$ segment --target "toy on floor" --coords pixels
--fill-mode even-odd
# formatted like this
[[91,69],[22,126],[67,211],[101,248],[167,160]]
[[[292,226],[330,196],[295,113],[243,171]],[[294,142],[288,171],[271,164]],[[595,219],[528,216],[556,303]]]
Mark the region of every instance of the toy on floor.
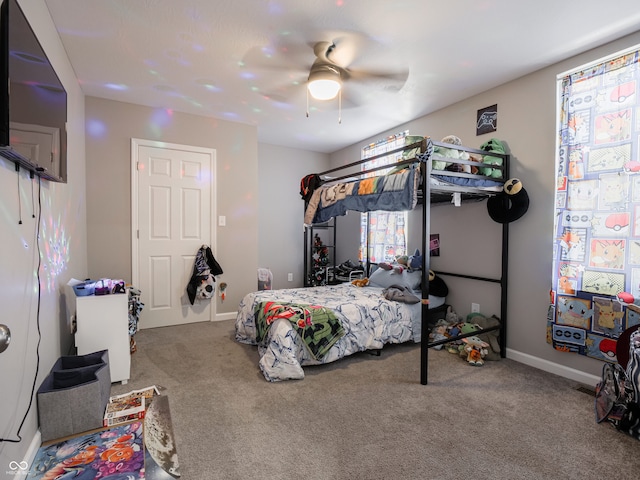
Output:
[[483,341],[478,336],[471,336],[461,339],[464,345],[463,349],[460,353],[461,356],[465,356],[468,363],[473,366],[480,366],[484,365],[484,357],[487,356],[489,344]]
[[[449,337],[455,337],[459,335],[464,334],[471,333],[476,331],[480,328],[476,325],[471,323],[463,322],[450,326],[448,333]],[[451,342],[446,345],[446,348],[449,353],[461,354],[464,348],[464,345],[461,340],[457,340]]]
[[[488,352],[484,358],[485,360],[496,361],[501,359],[501,352],[499,340],[499,330],[493,330],[485,333],[479,333],[478,335],[481,339],[489,344]],[[480,313],[470,313],[467,317],[467,322],[475,324],[479,326],[481,330],[484,329],[494,327],[500,325],[500,321],[496,316],[486,317]]]

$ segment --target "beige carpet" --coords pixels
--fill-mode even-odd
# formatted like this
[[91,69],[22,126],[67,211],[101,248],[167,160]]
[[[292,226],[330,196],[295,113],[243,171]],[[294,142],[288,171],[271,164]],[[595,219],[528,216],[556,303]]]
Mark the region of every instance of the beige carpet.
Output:
[[380,358],[364,353],[324,366],[307,367],[305,380],[269,384],[259,371],[257,348],[235,343],[232,321],[143,330],[136,335],[138,350],[132,357],[132,377],[127,385],[113,384],[112,395],[155,384],[167,389],[183,480],[236,479],[510,479],[636,479],[640,477],[640,442],[619,432],[607,424],[595,424],[592,395],[583,391],[577,383],[505,359],[474,368],[455,355],[433,349],[430,353],[429,386],[420,385],[419,345],[408,344],[385,347]]

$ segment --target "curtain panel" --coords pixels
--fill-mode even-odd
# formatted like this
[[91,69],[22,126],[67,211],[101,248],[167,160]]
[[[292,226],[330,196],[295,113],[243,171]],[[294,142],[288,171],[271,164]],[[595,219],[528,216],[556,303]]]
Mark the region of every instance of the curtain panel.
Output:
[[616,342],[623,330],[640,323],[640,193],[640,159],[638,152],[640,133],[640,119],[638,50],[596,64],[585,70],[568,74],[559,80],[558,150],[556,157],[557,182],[556,187],[552,283],[547,321],[547,341],[557,350],[575,353],[610,362],[616,362]]
[[[362,263],[366,257],[365,252],[367,243],[367,222],[369,225],[369,259],[371,263],[394,262],[397,256],[407,254],[406,226],[407,212],[388,212],[378,211],[361,214],[360,231],[360,242],[359,259]],[[403,146],[409,131],[404,131],[380,140],[363,148],[361,159],[372,157]],[[402,151],[394,154],[384,156],[362,164],[362,171],[384,165],[392,165],[402,159]],[[392,167],[366,175],[365,176],[381,175],[388,172]]]

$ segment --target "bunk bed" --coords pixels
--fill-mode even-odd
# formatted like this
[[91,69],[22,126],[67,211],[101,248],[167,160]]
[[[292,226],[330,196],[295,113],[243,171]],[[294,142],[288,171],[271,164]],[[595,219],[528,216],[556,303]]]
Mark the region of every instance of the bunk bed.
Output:
[[[235,325],[237,342],[258,345],[260,356],[259,364],[265,378],[270,381],[305,378],[301,366],[328,363],[360,351],[379,351],[385,343],[421,342],[421,384],[428,384],[428,354],[430,347],[499,329],[500,356],[505,357],[507,313],[507,285],[508,223],[502,226],[502,262],[500,279],[459,273],[439,271],[434,274],[500,284],[500,325],[440,341],[429,341],[434,306],[442,303],[442,299],[430,294],[430,255],[422,255],[421,269],[411,272],[405,271],[387,283],[372,283],[366,286],[351,283],[294,289],[254,292],[245,296],[239,306]],[[317,225],[350,211],[366,212],[378,210],[397,211],[414,209],[422,204],[422,231],[421,252],[429,252],[431,204],[447,202],[458,204],[468,201],[477,201],[498,195],[509,176],[509,155],[484,151],[413,136],[406,139],[405,145],[380,156],[401,152],[403,159],[395,164],[390,172],[371,177],[371,173],[390,168],[386,165],[362,171],[353,171],[372,157],[304,178],[303,183],[312,178],[314,186],[305,197],[305,226]],[[371,266],[367,258],[365,271],[370,272]],[[328,176],[342,171],[347,173],[334,177]],[[314,337],[314,330],[321,333]]]

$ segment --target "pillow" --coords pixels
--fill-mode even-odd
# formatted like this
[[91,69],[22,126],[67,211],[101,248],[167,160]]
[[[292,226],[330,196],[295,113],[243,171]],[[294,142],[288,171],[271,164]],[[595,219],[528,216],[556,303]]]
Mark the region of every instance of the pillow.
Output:
[[429,295],[429,309],[435,309],[444,305],[446,301],[446,297],[437,296],[433,295]]
[[[388,288],[394,285],[396,285],[409,288],[411,290],[417,290],[420,288],[421,280],[421,271],[409,271],[404,267],[403,273],[395,273],[393,268],[388,270],[381,268],[377,268],[369,277],[369,285],[384,288]],[[401,265],[393,264],[394,268]]]

